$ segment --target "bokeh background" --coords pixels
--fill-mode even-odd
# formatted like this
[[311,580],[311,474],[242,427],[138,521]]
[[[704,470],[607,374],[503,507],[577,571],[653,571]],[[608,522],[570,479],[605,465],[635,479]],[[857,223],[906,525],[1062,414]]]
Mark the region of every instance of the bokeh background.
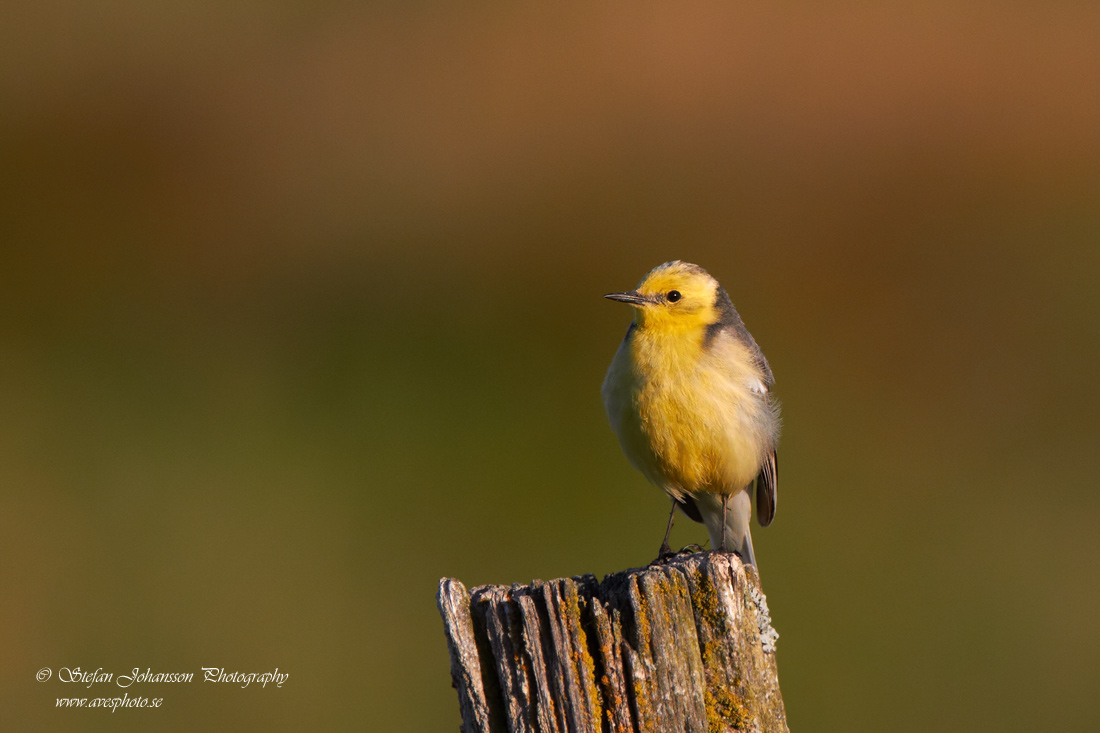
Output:
[[[1100,493],[1100,358],[1100,12],[1093,3],[860,3],[667,6],[294,2],[225,4],[49,1],[8,5],[0,32],[0,712],[6,730],[456,730],[459,716],[434,596],[441,575],[476,584],[607,572],[647,563],[659,543],[668,503],[629,467],[604,419],[598,388],[630,314],[600,295],[631,287],[652,266],[675,257],[703,264],[724,283],[771,362],[785,413],[779,516],[754,537],[779,640],[780,680],[794,731],[1097,730],[1100,726]],[[160,710],[54,710],[55,697],[121,693],[33,679],[43,668],[289,671],[283,689],[151,684],[129,693],[165,698]],[[703,528],[680,520],[677,542],[704,541]]]

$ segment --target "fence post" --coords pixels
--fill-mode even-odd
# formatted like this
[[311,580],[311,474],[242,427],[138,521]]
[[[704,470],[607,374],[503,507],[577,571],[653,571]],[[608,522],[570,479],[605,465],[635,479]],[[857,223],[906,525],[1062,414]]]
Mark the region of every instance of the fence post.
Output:
[[744,565],[736,554],[713,551],[678,555],[661,564],[611,574],[599,583],[593,575],[513,586],[479,586],[468,592],[458,579],[441,579],[438,600],[450,652],[453,683],[458,692],[464,733],[627,733],[685,731],[708,733],[731,731],[788,732],[777,676],[775,644],[777,638],[755,568]]

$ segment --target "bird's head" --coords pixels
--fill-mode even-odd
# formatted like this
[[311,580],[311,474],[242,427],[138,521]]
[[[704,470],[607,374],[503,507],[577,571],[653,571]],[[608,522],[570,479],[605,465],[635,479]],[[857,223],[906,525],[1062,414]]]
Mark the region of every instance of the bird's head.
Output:
[[670,332],[700,330],[722,318],[718,307],[720,286],[717,281],[699,266],[679,261],[672,261],[658,266],[648,273],[633,291],[607,294],[606,298],[630,304],[636,309],[636,321],[639,326]]

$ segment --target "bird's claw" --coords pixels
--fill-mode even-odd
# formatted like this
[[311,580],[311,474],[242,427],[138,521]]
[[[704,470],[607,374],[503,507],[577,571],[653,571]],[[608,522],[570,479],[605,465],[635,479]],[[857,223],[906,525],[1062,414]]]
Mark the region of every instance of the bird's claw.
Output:
[[673,551],[667,544],[663,544],[659,550],[658,557],[649,565],[662,565],[666,564],[673,559],[682,555],[693,554],[704,551],[704,548],[697,544],[693,543],[685,546],[677,551]]

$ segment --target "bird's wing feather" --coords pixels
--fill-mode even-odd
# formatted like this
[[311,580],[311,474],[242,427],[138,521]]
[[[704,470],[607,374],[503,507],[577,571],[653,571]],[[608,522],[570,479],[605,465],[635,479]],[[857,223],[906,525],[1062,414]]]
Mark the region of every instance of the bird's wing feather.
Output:
[[686,516],[695,522],[702,523],[703,519],[700,510],[690,495],[684,495],[682,498],[674,499],[679,507]]
[[756,490],[757,512],[759,524],[763,527],[768,526],[774,518],[777,506],[777,451],[772,451],[766,459],[756,480]]

